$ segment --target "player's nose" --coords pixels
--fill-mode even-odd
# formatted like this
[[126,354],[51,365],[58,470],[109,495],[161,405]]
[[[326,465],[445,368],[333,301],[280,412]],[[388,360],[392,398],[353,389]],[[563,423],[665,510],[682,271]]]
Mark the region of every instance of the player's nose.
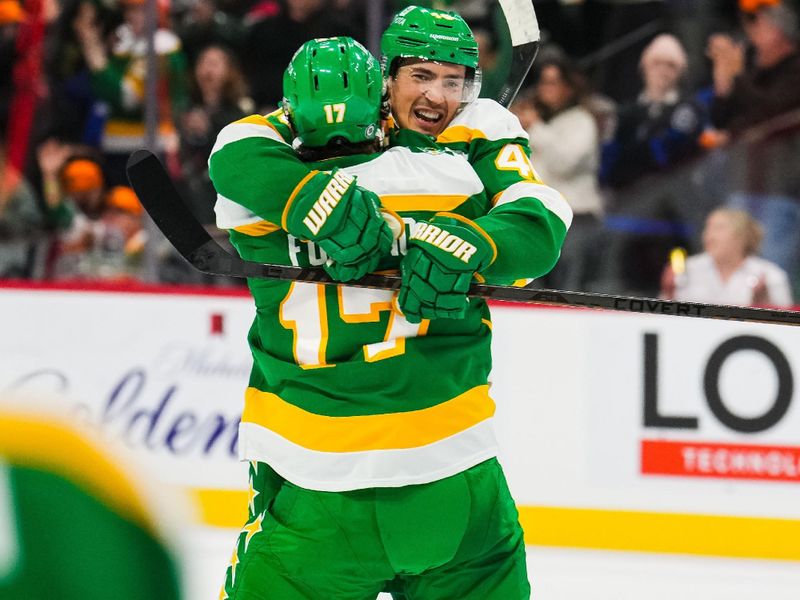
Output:
[[437,83],[434,83],[429,86],[423,92],[423,96],[433,104],[436,105],[440,105],[444,103],[445,99],[445,95],[441,85]]

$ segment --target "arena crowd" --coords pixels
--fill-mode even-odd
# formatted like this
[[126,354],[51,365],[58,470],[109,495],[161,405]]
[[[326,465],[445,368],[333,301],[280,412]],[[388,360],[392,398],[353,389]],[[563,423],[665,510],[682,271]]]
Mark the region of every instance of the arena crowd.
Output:
[[[557,267],[533,286],[751,305],[791,305],[800,290],[800,97],[800,30],[797,5],[792,0],[577,0],[534,0],[542,32],[542,48],[512,108],[530,135],[533,165],[544,182],[563,192],[576,215]],[[145,221],[144,212],[126,179],[124,165],[131,152],[149,143],[156,149],[196,216],[214,235],[214,192],[206,163],[217,133],[227,124],[250,114],[271,112],[281,104],[282,73],[296,49],[310,38],[349,35],[369,45],[377,14],[381,31],[392,14],[410,2],[391,0],[158,0],[153,42],[157,79],[148,82],[148,17],[146,0],[0,0],[0,278],[48,281],[101,281],[236,286],[244,282],[195,273]],[[463,14],[479,41],[483,97],[493,97],[505,81],[511,59],[511,40],[498,4],[490,0],[414,1]],[[158,116],[148,139],[148,104]]]

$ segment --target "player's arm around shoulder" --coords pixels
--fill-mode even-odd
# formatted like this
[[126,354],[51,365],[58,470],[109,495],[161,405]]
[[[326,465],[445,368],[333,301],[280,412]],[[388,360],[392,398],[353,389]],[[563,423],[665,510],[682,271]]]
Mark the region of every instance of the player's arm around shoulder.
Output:
[[[519,140],[527,142],[528,134],[521,125],[517,117],[507,109],[492,99],[478,98],[463,108],[440,135],[438,141],[446,144],[458,141],[465,141],[470,144],[474,141],[484,140],[484,142],[510,142]],[[479,151],[486,150],[480,142],[476,147],[470,147],[470,159]]]
[[475,219],[476,224],[491,237],[497,248],[497,258],[482,274],[488,282],[509,283],[519,279],[539,277],[553,268],[560,254],[560,250],[572,219],[572,209],[561,194],[541,181],[532,165],[528,136],[516,116],[493,100],[479,99],[467,106],[438,138],[440,143],[453,146],[465,152],[471,165],[481,180],[491,204],[486,214]]
[[244,207],[249,211],[270,222],[279,224],[284,206],[296,188],[312,176],[312,170],[298,158],[291,145],[292,133],[281,112],[277,111],[268,115],[252,115],[229,124],[220,131],[209,158],[209,175],[218,194],[217,206],[231,202]]

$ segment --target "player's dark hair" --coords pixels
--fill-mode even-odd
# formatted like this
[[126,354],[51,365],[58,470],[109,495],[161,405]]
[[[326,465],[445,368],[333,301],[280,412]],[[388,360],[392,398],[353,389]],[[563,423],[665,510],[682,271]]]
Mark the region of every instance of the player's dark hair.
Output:
[[348,156],[362,154],[370,154],[378,152],[380,148],[380,143],[377,139],[373,140],[369,140],[354,144],[342,137],[335,137],[330,140],[326,146],[320,147],[312,147],[300,146],[296,148],[296,153],[301,160],[311,162],[329,159],[344,156]]

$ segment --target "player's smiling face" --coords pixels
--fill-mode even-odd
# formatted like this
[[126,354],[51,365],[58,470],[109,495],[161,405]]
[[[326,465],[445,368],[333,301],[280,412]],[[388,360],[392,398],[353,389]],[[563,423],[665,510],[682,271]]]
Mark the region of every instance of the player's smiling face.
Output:
[[434,136],[439,135],[453,119],[460,106],[464,94],[466,67],[462,65],[424,61],[402,65],[390,83],[390,91],[392,114],[399,127]]

